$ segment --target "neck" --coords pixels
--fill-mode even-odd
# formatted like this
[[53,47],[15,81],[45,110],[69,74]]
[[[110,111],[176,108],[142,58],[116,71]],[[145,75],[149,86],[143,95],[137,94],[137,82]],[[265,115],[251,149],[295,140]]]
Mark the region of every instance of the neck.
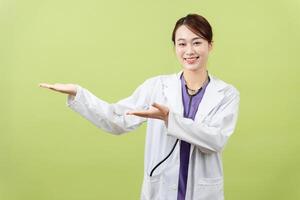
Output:
[[183,75],[185,80],[188,87],[189,88],[195,90],[199,89],[204,83],[205,82],[208,75],[206,68],[200,68],[199,70],[195,71],[184,69],[183,71]]

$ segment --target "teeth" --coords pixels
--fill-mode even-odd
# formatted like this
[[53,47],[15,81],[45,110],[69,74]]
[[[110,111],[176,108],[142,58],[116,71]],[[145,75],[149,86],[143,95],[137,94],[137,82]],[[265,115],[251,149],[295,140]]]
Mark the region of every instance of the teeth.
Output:
[[200,57],[195,57],[191,58],[184,58],[185,60],[189,60],[198,59]]

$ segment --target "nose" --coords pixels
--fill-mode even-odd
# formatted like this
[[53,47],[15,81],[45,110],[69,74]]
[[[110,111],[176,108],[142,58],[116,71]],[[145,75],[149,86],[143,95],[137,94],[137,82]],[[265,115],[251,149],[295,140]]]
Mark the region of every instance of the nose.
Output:
[[184,52],[188,55],[193,55],[194,53],[194,49],[192,45],[188,44],[186,47],[186,52]]

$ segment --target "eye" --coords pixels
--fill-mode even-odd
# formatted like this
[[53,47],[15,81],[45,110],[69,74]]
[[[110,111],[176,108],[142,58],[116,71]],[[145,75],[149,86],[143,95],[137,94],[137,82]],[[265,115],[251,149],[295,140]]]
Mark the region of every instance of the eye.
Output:
[[199,41],[198,41],[193,43],[196,45],[199,45],[203,43]]
[[186,44],[184,43],[178,43],[179,46],[184,46]]

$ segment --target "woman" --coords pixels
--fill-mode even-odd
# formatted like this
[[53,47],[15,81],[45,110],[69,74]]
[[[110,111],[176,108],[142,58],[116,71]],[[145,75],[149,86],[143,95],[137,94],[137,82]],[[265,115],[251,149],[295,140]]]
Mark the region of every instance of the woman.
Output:
[[234,131],[237,121],[240,97],[238,90],[233,86],[208,73],[207,66],[208,55],[212,49],[212,30],[208,21],[202,16],[195,14],[190,14],[178,20],[174,28],[172,38],[177,57],[182,66],[182,71],[176,74],[168,75],[162,75],[150,78],[137,88],[131,96],[113,104],[108,103],[98,98],[81,86],[72,84],[40,84],[40,86],[68,94],[67,102],[69,107],[80,114],[100,128],[113,134],[119,134],[131,131],[147,120],[147,129],[145,153],[144,174],[141,196],[142,200],[154,200],[158,199],[167,200],[215,200],[224,199],[223,184],[223,173],[221,153],[229,137]]

